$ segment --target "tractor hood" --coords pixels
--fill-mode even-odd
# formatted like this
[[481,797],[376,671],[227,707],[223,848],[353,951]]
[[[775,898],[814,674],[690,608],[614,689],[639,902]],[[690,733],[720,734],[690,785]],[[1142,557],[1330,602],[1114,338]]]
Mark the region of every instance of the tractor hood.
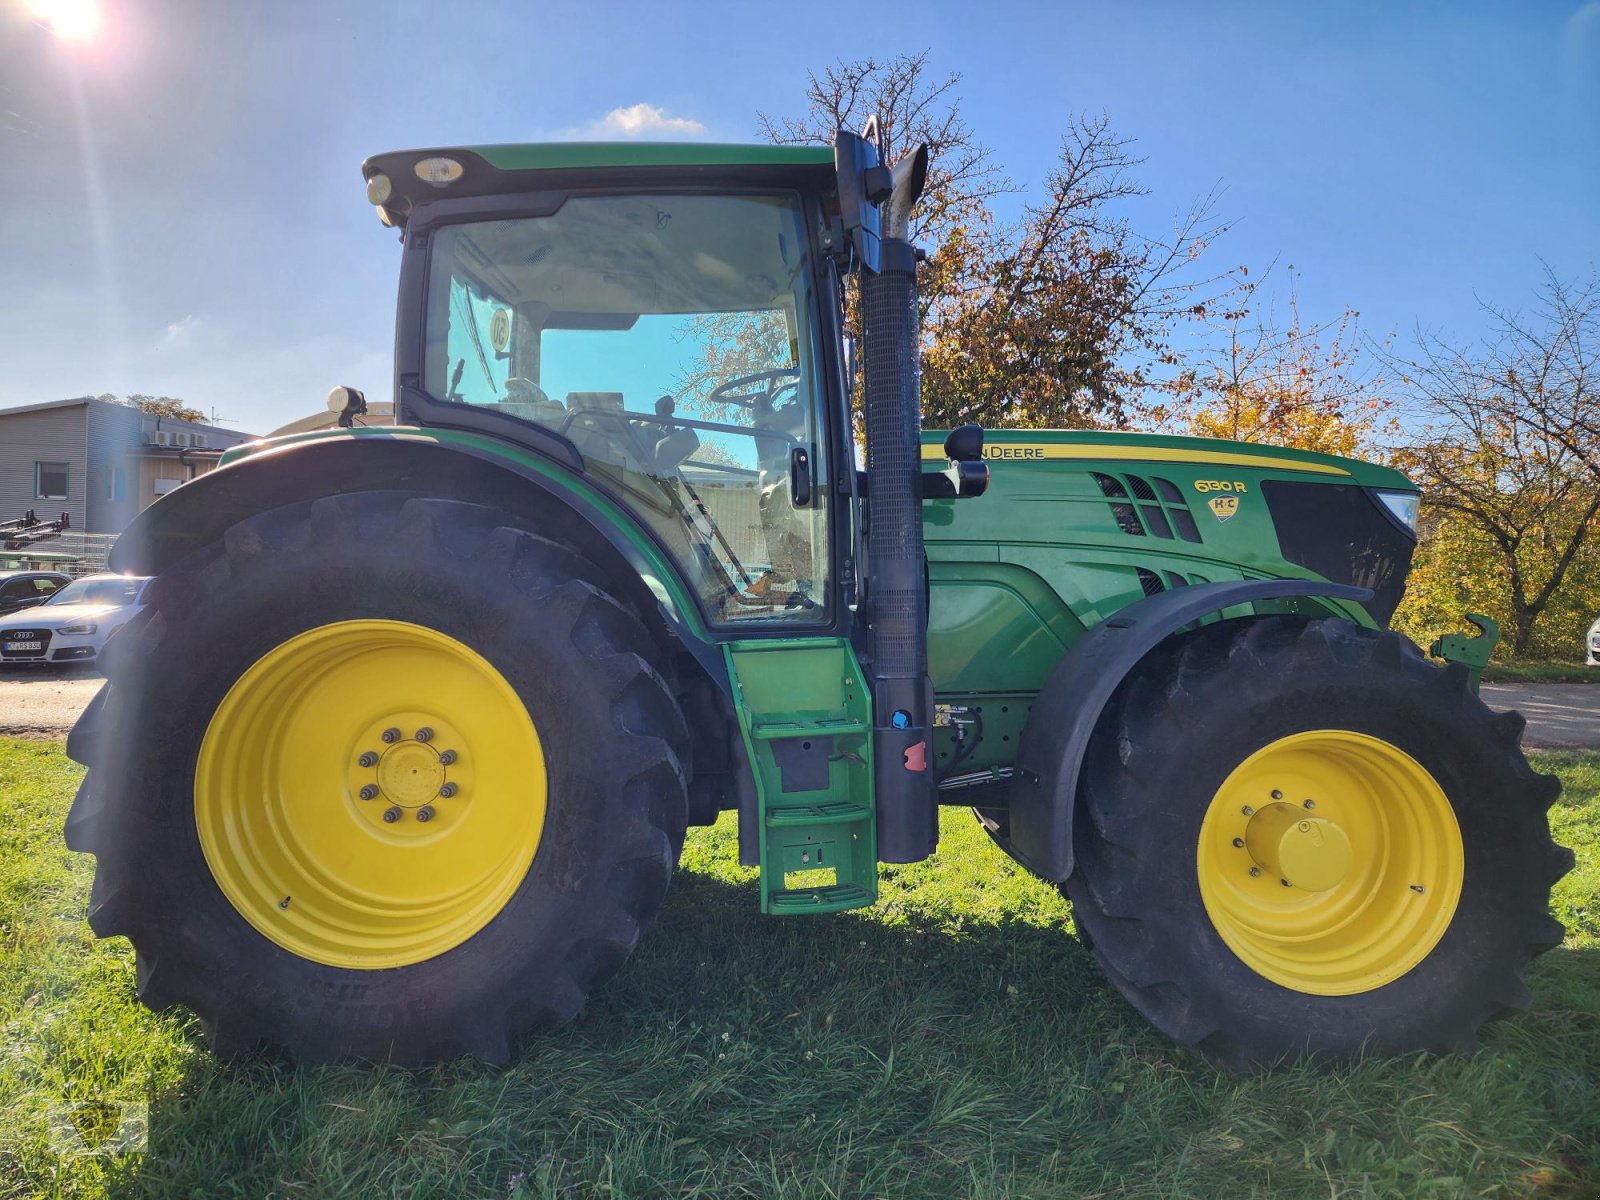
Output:
[[[984,457],[992,472],[989,492],[975,503],[931,500],[923,505],[930,559],[960,562],[979,552],[1027,568],[1063,595],[1084,593],[1083,606],[1074,616],[1088,626],[1144,596],[1195,583],[1274,578],[1318,578],[1372,589],[1374,596],[1364,607],[1367,621],[1386,625],[1401,597],[1415,543],[1417,489],[1399,471],[1350,458],[1218,439],[1091,431],[1013,431],[986,434]],[[941,432],[924,432],[923,463],[944,462]],[[1360,611],[1351,603],[1340,610],[1355,620]]]
[[[1230,467],[1301,474],[1323,480],[1385,490],[1415,490],[1415,486],[1399,471],[1360,460],[1302,450],[1209,438],[1084,430],[990,430],[985,433],[984,459],[992,465],[1021,465],[1072,462],[1118,462],[1217,467],[1220,476]],[[944,461],[942,443],[947,431],[927,430],[923,432],[923,461]]]

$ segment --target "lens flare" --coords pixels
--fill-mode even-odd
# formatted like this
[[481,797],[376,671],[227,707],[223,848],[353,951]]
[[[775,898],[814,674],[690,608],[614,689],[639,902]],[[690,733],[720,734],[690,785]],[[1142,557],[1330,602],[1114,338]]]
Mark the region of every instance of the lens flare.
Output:
[[35,18],[46,24],[56,36],[65,40],[83,40],[89,38],[99,29],[101,16],[97,0],[30,0],[30,8]]

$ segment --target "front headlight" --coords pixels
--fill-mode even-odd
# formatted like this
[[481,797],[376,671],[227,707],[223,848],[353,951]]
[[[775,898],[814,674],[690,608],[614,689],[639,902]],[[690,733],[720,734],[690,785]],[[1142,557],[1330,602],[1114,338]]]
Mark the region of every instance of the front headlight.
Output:
[[1375,491],[1371,493],[1391,516],[1410,533],[1415,537],[1420,501],[1420,493],[1413,491]]
[[94,635],[97,631],[97,625],[93,623],[85,623],[76,625],[64,626],[58,631],[61,636],[85,636]]

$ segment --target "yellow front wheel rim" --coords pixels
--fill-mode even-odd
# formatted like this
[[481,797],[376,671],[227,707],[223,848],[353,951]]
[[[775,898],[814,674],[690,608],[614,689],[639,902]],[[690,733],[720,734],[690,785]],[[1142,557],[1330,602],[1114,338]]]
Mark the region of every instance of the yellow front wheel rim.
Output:
[[1316,730],[1284,737],[1255,752],[1228,776],[1209,804],[1198,839],[1198,881],[1205,909],[1222,940],[1251,970],[1286,988],[1317,995],[1347,995],[1371,990],[1395,981],[1427,957],[1448,929],[1462,890],[1464,863],[1462,836],[1451,804],[1434,777],[1406,752],[1379,738],[1344,730]]
[[525,706],[505,678],[477,652],[435,629],[391,620],[352,620],[318,627],[283,642],[252,665],[230,689],[208,724],[200,749],[193,796],[199,840],[213,878],[235,909],[265,937],[301,957],[332,966],[374,969],[412,965],[446,952],[484,929],[517,890],[536,854],[544,822],[547,787],[542,745]]

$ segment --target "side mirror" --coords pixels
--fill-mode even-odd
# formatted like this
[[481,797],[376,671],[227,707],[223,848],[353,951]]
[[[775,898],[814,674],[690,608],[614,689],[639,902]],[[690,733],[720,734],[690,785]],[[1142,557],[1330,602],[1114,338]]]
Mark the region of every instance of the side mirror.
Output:
[[892,175],[880,164],[875,122],[869,123],[865,137],[842,129],[837,131],[834,142],[835,169],[842,221],[858,262],[863,269],[875,273],[880,269],[881,219],[878,204],[892,190]]
[[983,457],[984,430],[978,424],[964,423],[951,430],[944,443],[944,451],[950,464],[944,471],[927,471],[922,474],[922,494],[924,499],[955,499],[974,498],[985,494],[989,483],[989,468]]
[[983,461],[984,431],[981,426],[973,423],[964,423],[951,430],[944,442],[944,449],[948,459],[958,462],[974,462]]
[[986,462],[955,461],[943,471],[925,471],[921,477],[921,492],[923,499],[962,499],[979,497],[986,492],[989,482],[989,469]]

